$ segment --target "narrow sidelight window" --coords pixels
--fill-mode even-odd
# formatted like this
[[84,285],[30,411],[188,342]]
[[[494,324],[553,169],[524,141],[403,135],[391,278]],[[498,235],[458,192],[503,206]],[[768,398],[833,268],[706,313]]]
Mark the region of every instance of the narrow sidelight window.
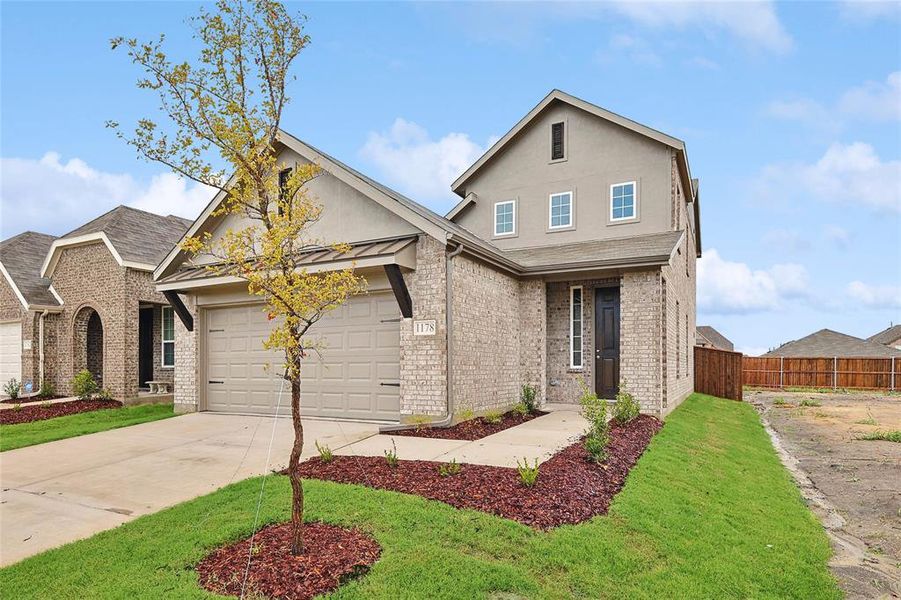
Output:
[[550,195],[549,212],[549,228],[553,229],[558,228],[572,227],[572,192],[565,192]]
[[164,367],[174,367],[175,363],[175,346],[174,315],[173,308],[168,306],[163,306],[161,312],[162,319],[161,327],[162,349],[162,356],[161,365]]
[[564,145],[565,141],[565,137],[564,122],[559,122],[551,124],[551,160],[560,160],[565,158],[565,149]]
[[575,286],[570,289],[571,326],[571,368],[583,368],[583,346],[582,323],[582,286]]
[[494,230],[495,236],[510,235],[515,234],[515,205],[514,201],[507,201],[495,203]]

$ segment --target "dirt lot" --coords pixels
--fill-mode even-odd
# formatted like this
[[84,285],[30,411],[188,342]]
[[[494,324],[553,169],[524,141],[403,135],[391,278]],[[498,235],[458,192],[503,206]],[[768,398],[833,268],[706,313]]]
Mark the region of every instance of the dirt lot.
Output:
[[901,396],[872,393],[819,393],[772,391],[745,391],[744,398],[755,405],[778,436],[783,450],[795,460],[803,473],[795,472],[796,479],[807,477],[809,482],[801,484],[802,491],[831,534],[836,553],[832,568],[850,598],[884,598],[901,597],[901,454],[901,443],[859,440],[859,436],[876,431],[901,430]]

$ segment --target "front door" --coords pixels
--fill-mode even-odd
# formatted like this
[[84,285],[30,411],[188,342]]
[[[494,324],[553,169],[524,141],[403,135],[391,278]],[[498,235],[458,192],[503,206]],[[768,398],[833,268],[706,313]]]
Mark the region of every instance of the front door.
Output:
[[618,287],[607,287],[595,289],[595,391],[600,398],[614,398],[617,392],[619,380],[620,324],[620,292]]
[[141,308],[139,311],[139,387],[147,387],[146,382],[153,379],[153,330],[154,308]]

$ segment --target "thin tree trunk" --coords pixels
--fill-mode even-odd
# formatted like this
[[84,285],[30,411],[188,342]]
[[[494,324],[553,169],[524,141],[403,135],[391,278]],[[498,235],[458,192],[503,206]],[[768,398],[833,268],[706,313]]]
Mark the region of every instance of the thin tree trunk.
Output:
[[302,532],[303,516],[303,491],[299,468],[300,459],[303,447],[304,436],[300,413],[300,375],[299,370],[291,379],[291,399],[293,428],[295,437],[289,460],[289,474],[292,490],[292,541],[291,552],[294,557],[303,553],[303,536]]

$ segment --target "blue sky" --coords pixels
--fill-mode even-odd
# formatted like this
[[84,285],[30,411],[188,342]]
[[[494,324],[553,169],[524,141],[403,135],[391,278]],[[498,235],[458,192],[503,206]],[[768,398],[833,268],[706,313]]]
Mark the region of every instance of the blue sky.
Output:
[[[694,175],[701,179],[704,256],[699,277],[699,323],[711,323],[745,350],[760,351],[825,327],[864,337],[901,318],[901,4],[867,2],[685,3],[644,4],[613,2],[588,4],[298,3],[290,5],[308,15],[313,44],[299,59],[284,128],[442,213],[453,205],[449,182],[554,87],[684,139]],[[120,203],[193,217],[207,201],[210,193],[169,176],[159,166],[142,163],[103,124],[110,118],[128,124],[154,110],[153,98],[135,88],[136,71],[122,53],[110,51],[108,39],[119,34],[147,39],[165,31],[173,55],[190,59],[195,49],[184,21],[199,5],[191,3],[1,3],[0,229],[4,238],[29,228],[59,234]]]

